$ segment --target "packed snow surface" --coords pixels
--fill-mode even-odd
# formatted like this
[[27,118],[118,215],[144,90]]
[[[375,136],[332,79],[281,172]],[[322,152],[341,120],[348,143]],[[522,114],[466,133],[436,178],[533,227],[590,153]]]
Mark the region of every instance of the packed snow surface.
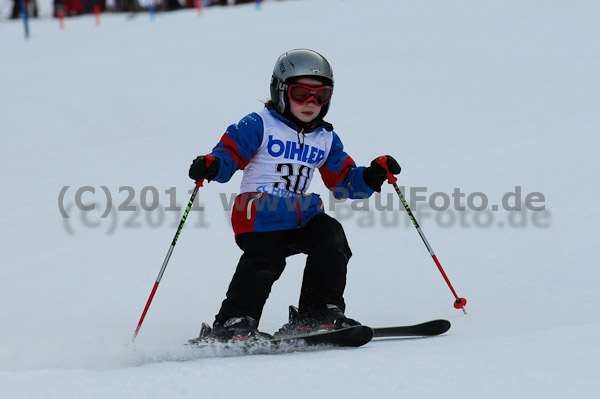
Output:
[[[49,15],[50,2],[43,3],[41,19],[31,21],[31,38],[24,40],[22,21],[1,20],[0,107],[2,199],[0,305],[0,384],[3,398],[305,398],[309,397],[512,398],[583,398],[597,395],[600,350],[598,217],[600,45],[599,3],[595,1],[505,1],[305,0],[206,9],[200,18],[194,9],[156,15],[154,22],[146,15],[105,14],[97,27],[92,16],[66,19],[64,31]],[[204,211],[192,210],[135,344],[129,343],[193,187],[186,170],[194,157],[210,152],[228,125],[263,107],[274,62],[281,52],[300,47],[316,49],[328,58],[335,71],[335,91],[328,116],[349,153],[360,166],[379,155],[392,154],[403,167],[399,182],[457,293],[468,299],[467,316],[452,307],[454,299],[390,185],[379,196],[363,202],[333,202],[317,174],[310,189],[323,195],[327,212],[342,221],[353,251],[346,290],[347,315],[371,326],[410,324],[437,318],[450,319],[453,329],[437,338],[377,341],[357,349],[221,358],[182,345],[197,335],[202,321],[212,322],[241,252],[233,241],[228,210],[232,195],[238,192],[241,171],[227,184],[210,183],[199,191],[198,200]],[[271,332],[287,321],[287,306],[297,302],[304,256],[289,257],[287,269],[274,287],[261,321],[261,329]]]

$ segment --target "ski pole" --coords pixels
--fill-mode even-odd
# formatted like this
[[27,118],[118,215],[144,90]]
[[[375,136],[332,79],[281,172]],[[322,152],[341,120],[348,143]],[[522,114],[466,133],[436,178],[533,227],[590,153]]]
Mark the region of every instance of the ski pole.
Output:
[[454,307],[462,310],[465,315],[466,313],[465,306],[468,301],[464,298],[459,298],[440,263],[432,248],[428,242],[417,221],[411,210],[400,189],[396,183],[397,179],[389,170],[387,164],[387,157],[383,156],[377,158],[376,162],[386,170],[388,182],[393,186],[405,208],[407,213],[425,245],[426,246],[436,265],[455,298]]
[[[176,233],[170,246],[152,290],[146,304],[131,341],[134,342],[137,336],[158,287],[170,258],[178,239],[188,215],[191,209],[199,188],[203,186],[203,179],[195,182],[195,187],[187,206],[184,212]],[[209,154],[210,155],[206,155],[207,167],[211,164],[215,157]]]
[[29,22],[29,18],[27,6],[27,1],[25,0],[20,0],[20,2],[21,12],[24,24],[25,32],[25,39],[29,39],[30,35]]

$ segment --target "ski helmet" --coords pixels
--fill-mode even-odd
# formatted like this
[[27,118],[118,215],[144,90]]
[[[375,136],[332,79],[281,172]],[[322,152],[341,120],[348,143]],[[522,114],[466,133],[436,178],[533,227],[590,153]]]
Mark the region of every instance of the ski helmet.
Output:
[[[289,102],[287,98],[287,90],[290,83],[301,77],[310,77],[321,81],[327,85],[334,86],[333,72],[329,62],[320,54],[315,51],[307,49],[294,49],[286,52],[279,57],[274,67],[270,86],[271,100],[275,105],[278,112],[282,114],[286,113]],[[323,106],[319,118],[322,119],[328,111],[330,101]]]

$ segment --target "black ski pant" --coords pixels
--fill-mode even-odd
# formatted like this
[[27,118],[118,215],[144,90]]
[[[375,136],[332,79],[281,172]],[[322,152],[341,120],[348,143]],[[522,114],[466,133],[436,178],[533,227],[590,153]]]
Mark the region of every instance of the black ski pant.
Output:
[[238,235],[237,240],[238,244],[244,252],[240,259],[224,300],[215,321],[222,324],[233,316],[250,316],[259,321],[266,301],[271,291],[272,285],[281,275],[285,267],[287,257],[299,253],[307,254],[298,308],[301,313],[324,308],[326,304],[337,305],[342,311],[346,310],[343,295],[346,283],[347,263],[352,255],[342,226],[337,220],[325,214],[318,214],[309,221],[305,227],[299,229],[265,232],[251,232]]

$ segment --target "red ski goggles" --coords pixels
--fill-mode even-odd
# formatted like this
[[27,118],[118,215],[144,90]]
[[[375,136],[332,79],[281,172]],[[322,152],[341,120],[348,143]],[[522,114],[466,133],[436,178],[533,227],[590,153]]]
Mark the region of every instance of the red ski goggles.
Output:
[[300,105],[305,104],[311,101],[312,98],[318,106],[323,106],[329,102],[332,96],[333,91],[333,87],[329,86],[320,86],[304,84],[290,84],[288,88],[288,95],[291,100]]

